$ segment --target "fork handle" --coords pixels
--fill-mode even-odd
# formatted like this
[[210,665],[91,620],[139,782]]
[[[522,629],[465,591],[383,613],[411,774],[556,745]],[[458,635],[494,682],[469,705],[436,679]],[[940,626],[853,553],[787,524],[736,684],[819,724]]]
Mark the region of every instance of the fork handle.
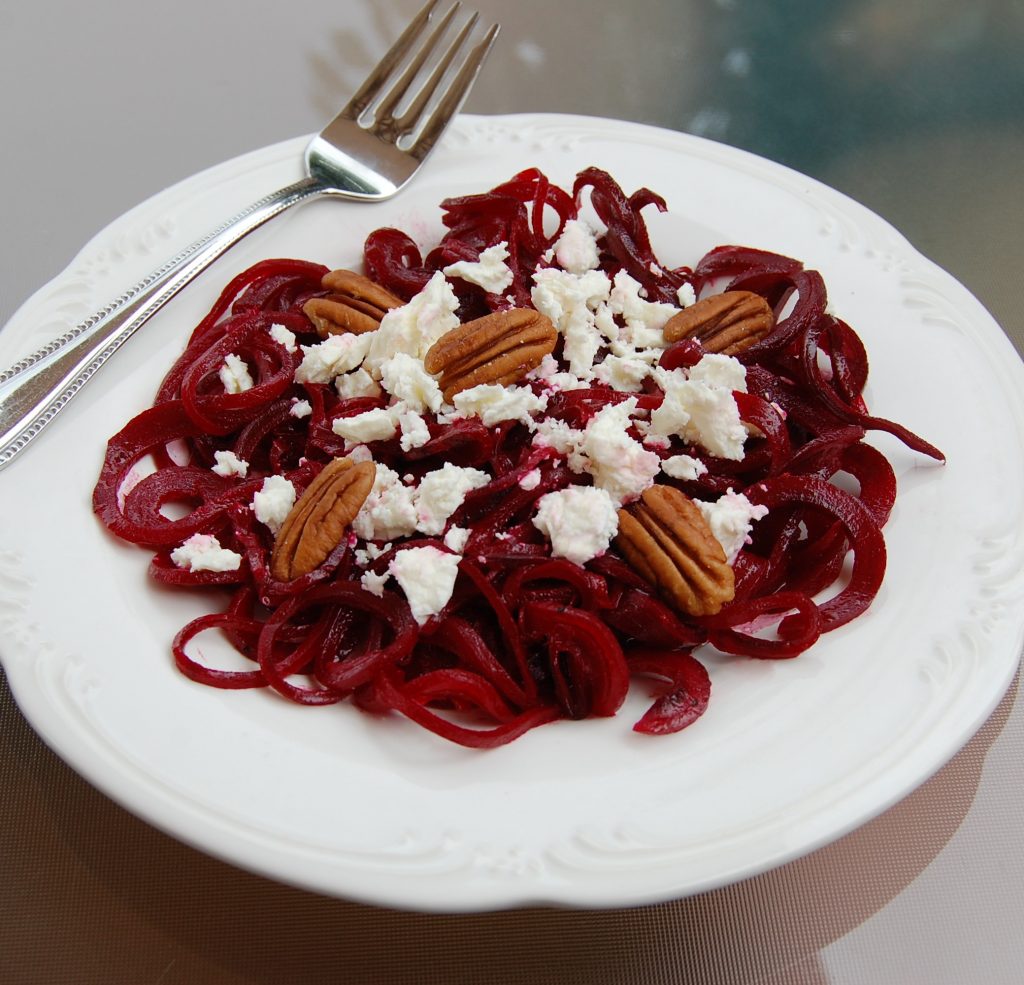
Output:
[[284,210],[327,193],[324,183],[309,176],[254,203],[207,236],[197,241],[103,309],[59,338],[0,374],[0,470],[12,462],[44,429],[118,349],[173,296],[239,240]]

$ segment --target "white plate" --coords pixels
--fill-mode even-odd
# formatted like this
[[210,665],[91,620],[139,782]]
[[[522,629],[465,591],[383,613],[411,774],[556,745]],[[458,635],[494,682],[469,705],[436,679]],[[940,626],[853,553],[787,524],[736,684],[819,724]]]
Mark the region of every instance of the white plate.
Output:
[[[898,800],[948,760],[990,713],[1012,678],[1022,641],[1024,378],[1020,361],[1000,329],[965,289],[913,250],[889,225],[840,194],[782,167],[704,140],[638,125],[562,116],[462,117],[412,187],[392,202],[373,206],[322,202],[294,211],[249,238],[157,316],[17,463],[1,474],[0,627],[4,665],[19,703],[36,729],[73,767],[124,806],[181,839],[241,866],[324,893],[430,910],[473,910],[530,903],[617,906],[675,898],[750,876],[833,840]],[[890,559],[885,585],[870,612],[791,663],[711,659],[714,694],[705,718],[679,735],[651,739],[630,730],[649,700],[638,687],[617,718],[543,727],[507,747],[484,753],[455,748],[399,718],[377,721],[347,705],[301,709],[263,691],[223,692],[193,684],[177,673],[168,654],[171,637],[204,604],[197,596],[156,588],[145,578],[149,553],[110,538],[90,513],[90,496],[107,437],[145,405],[191,329],[230,277],[259,258],[293,255],[337,266],[357,264],[366,233],[393,224],[428,239],[440,231],[438,203],[448,195],[483,190],[534,164],[564,187],[582,166],[603,166],[630,191],[644,184],[666,196],[672,213],[648,217],[656,249],[667,264],[692,263],[713,244],[742,243],[793,255],[824,274],[834,308],[862,334],[872,359],[869,406],[925,435],[949,455],[943,468],[880,435],[899,477],[900,497],[886,533]],[[253,153],[192,177],[134,209],[97,236],[65,272],[31,298],[0,335],[0,366],[9,364],[96,309],[229,214],[298,176],[302,139]]]

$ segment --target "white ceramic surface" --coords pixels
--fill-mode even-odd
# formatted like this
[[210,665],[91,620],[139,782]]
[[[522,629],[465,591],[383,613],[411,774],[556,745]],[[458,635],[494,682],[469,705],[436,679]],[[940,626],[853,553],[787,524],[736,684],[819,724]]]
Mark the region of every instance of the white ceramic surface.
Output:
[[[614,907],[678,897],[747,877],[831,841],[894,803],[948,760],[990,713],[1013,676],[1024,630],[1024,427],[1024,370],[1009,342],[977,301],[873,213],[811,179],[734,149],[668,131],[598,119],[533,115],[460,119],[409,191],[386,205],[316,203],[277,220],[232,251],[154,319],[0,479],[0,651],[17,700],[34,727],[68,763],[125,807],[191,844],[246,868],[328,894],[427,910],[472,910],[535,903]],[[336,266],[357,264],[366,233],[393,224],[426,241],[441,231],[438,204],[447,195],[483,190],[535,164],[564,187],[585,165],[603,166],[629,191],[645,184],[668,198],[670,214],[647,216],[656,250],[667,264],[693,263],[711,245],[739,242],[796,256],[823,273],[834,309],[862,334],[872,360],[867,398],[873,412],[902,422],[944,449],[950,462],[941,468],[883,435],[876,438],[895,466],[901,493],[886,532],[890,569],[869,614],[829,636],[796,661],[772,663],[709,657],[714,689],[709,711],[694,727],[672,737],[641,737],[630,730],[650,699],[637,687],[616,719],[548,725],[503,748],[483,753],[453,747],[399,718],[377,721],[347,705],[303,709],[263,692],[222,692],[195,685],[176,673],[168,653],[171,636],[205,604],[195,596],[156,588],[146,580],[147,552],[111,539],[90,513],[90,495],[107,437],[150,401],[157,383],[224,282],[259,258],[294,255]],[[194,176],[141,204],[98,235],[65,272],[33,296],[0,334],[0,365],[8,365],[101,306],[222,219],[273,188],[298,178],[302,138],[253,153]]]

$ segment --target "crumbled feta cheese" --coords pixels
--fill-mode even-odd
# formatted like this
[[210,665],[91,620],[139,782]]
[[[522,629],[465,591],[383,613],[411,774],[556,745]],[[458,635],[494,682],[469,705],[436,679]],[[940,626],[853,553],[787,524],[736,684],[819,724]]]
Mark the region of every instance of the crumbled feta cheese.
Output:
[[681,307],[688,307],[696,303],[697,300],[695,290],[691,283],[685,283],[677,290],[677,298]]
[[460,261],[443,268],[444,275],[450,278],[455,277],[481,287],[489,293],[496,294],[506,289],[512,284],[515,275],[505,262],[509,256],[508,243],[504,241],[481,251],[478,262]]
[[387,571],[381,574],[377,574],[372,571],[366,570],[361,577],[360,582],[365,591],[379,597],[383,597],[385,585],[391,574]]
[[350,372],[336,377],[334,381],[334,387],[340,398],[345,399],[364,397],[379,397],[382,393],[381,387],[365,369],[360,368]]
[[716,539],[721,543],[729,564],[733,563],[744,545],[748,542],[752,522],[763,518],[768,512],[768,508],[762,505],[754,506],[743,493],[737,494],[731,488],[714,503],[695,501],[708,523]]
[[282,345],[288,353],[292,353],[297,350],[295,334],[285,326],[278,323],[275,323],[270,326],[268,332],[272,339]]
[[441,271],[437,271],[422,291],[403,306],[388,311],[384,316],[378,329],[358,337],[367,340],[368,349],[364,366],[371,374],[378,378],[383,363],[399,352],[423,359],[429,349],[437,339],[460,324],[456,311],[460,302]]
[[381,540],[390,541],[410,535],[416,530],[416,509],[414,501],[415,490],[408,488],[402,484],[397,473],[383,464],[377,464],[374,485],[352,524],[353,533],[364,540]]
[[595,377],[618,391],[630,392],[639,392],[642,388],[643,381],[650,373],[651,367],[647,360],[638,354],[626,356],[607,355],[595,369]]
[[541,268],[534,272],[534,285],[531,295],[535,308],[549,318],[564,338],[563,354],[569,365],[569,370],[578,377],[589,378],[595,357],[601,345],[601,335],[596,326],[595,311],[600,303],[609,299],[610,283],[606,275],[597,269],[578,275],[553,268]]
[[220,381],[223,385],[225,393],[232,394],[237,394],[250,389],[254,386],[254,382],[246,363],[237,354],[229,354],[225,359],[218,373]]
[[534,468],[521,477],[518,484],[523,490],[530,491],[537,488],[541,480],[541,474],[539,469]]
[[301,346],[303,358],[295,373],[295,382],[329,383],[336,377],[351,371],[360,365],[366,355],[369,345],[369,333],[358,335],[347,333],[330,335],[320,343],[310,346]]
[[698,380],[687,380],[680,369],[658,375],[666,394],[663,403],[651,413],[650,429],[655,434],[664,436],[679,434],[686,441],[699,444],[716,456],[732,460],[742,460],[744,443],[747,433],[731,389],[712,387]]
[[404,402],[411,408],[419,412],[428,409],[436,413],[441,407],[443,400],[441,391],[435,378],[425,371],[422,360],[406,353],[399,352],[380,365],[381,386],[395,398]]
[[468,492],[488,484],[492,479],[487,473],[477,469],[459,467],[446,462],[442,468],[425,474],[416,491],[417,529],[427,535],[440,535],[449,518],[462,504]]
[[250,507],[258,520],[268,526],[272,532],[276,534],[295,503],[296,491],[292,482],[279,475],[271,475],[265,479],[260,490],[255,493]]
[[222,547],[215,536],[200,534],[194,534],[170,554],[172,562],[179,568],[186,568],[195,572],[205,571],[216,572],[236,571],[240,566],[242,559],[240,554]]
[[534,394],[530,388],[518,386],[505,386],[497,384],[480,384],[457,393],[453,398],[456,410],[464,416],[477,416],[488,428],[504,420],[516,420],[532,427],[534,423],[531,415],[546,410],[548,396]]
[[404,592],[415,620],[421,625],[431,616],[440,612],[451,598],[457,577],[460,557],[430,546],[402,549],[391,561],[388,569]]
[[373,543],[368,543],[366,546],[366,553],[371,560],[375,560],[382,556],[392,549],[392,544],[389,542],[381,546],[379,546]]
[[456,526],[452,526],[445,535],[443,541],[446,547],[458,554],[463,553],[472,530]]
[[564,270],[577,275],[596,269],[599,265],[599,254],[595,234],[585,222],[580,220],[571,219],[566,221],[561,234],[554,246],[554,255],[559,266]]
[[301,419],[310,416],[312,412],[312,406],[308,400],[302,400],[294,399],[292,405],[289,410],[289,414],[297,419]]
[[662,470],[671,477],[683,480],[694,481],[708,471],[707,466],[700,460],[684,454],[680,454],[664,459],[661,464]]
[[606,551],[618,528],[617,504],[607,492],[595,487],[571,486],[565,489],[545,494],[539,499],[537,512],[532,522],[551,542],[553,556],[565,558],[581,566]]
[[373,441],[390,439],[396,434],[398,426],[396,416],[391,409],[377,408],[349,417],[337,418],[332,423],[333,432],[352,444],[362,444]]
[[657,454],[647,449],[626,432],[631,424],[631,415],[637,410],[637,398],[630,398],[618,404],[606,406],[591,419],[584,434],[580,447],[587,460],[586,469],[594,478],[595,485],[604,490],[619,504],[636,498],[652,484],[660,469],[660,460]]
[[352,448],[346,450],[346,457],[353,463],[372,461],[372,453],[368,447],[364,445],[358,445]]
[[608,301],[609,308],[624,319],[629,339],[638,347],[657,347],[664,348],[667,344],[661,331],[665,323],[678,311],[673,305],[661,302],[650,302],[641,297],[642,285],[625,271],[621,270],[615,275]]
[[567,423],[553,419],[545,419],[537,423],[533,444],[538,447],[549,447],[561,454],[568,456],[570,460],[579,455],[579,448],[584,436],[584,432],[573,428]]
[[412,409],[405,409],[398,414],[398,424],[401,431],[400,448],[407,452],[414,448],[418,448],[430,441],[430,433],[426,423],[421,415]]
[[211,468],[214,473],[223,477],[237,476],[243,478],[247,475],[249,466],[248,462],[238,457],[232,450],[215,451],[214,455],[216,464]]
[[721,354],[705,354],[687,373],[688,379],[705,383],[709,386],[724,388],[728,390],[746,392],[746,367],[735,358]]

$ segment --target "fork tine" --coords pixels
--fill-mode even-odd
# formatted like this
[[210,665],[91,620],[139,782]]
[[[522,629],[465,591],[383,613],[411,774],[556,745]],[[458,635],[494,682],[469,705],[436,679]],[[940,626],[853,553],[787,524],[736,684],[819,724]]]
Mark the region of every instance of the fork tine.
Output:
[[421,160],[425,158],[444,131],[451,118],[457,113],[468,94],[499,33],[500,25],[494,23],[484,37],[474,48],[460,69],[456,77],[427,119],[419,135],[409,149],[408,153]]
[[429,22],[440,0],[429,0],[406,28],[359,88],[338,116],[353,119],[358,119],[375,97],[384,83],[414,44]]
[[[453,61],[461,51],[479,19],[479,13],[474,13],[458,34],[432,72],[429,78],[423,85],[414,100],[400,118],[392,123],[393,131],[399,136],[411,132]],[[383,122],[378,118],[378,123]]]
[[460,0],[456,0],[440,22],[400,76],[393,84],[375,111],[376,124],[389,127],[392,119],[391,111],[407,91],[431,53],[438,47],[441,39],[461,6]]

